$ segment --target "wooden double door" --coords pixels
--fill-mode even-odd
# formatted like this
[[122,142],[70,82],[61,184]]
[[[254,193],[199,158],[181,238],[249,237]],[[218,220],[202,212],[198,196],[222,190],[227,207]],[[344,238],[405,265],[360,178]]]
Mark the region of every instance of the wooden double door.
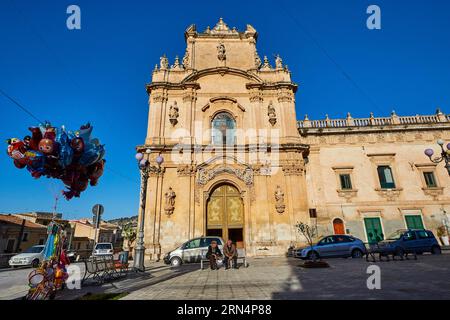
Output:
[[206,235],[213,236],[219,236],[226,240],[231,239],[239,249],[244,247],[244,211],[242,198],[238,189],[230,184],[222,184],[215,188],[208,200],[206,216]]

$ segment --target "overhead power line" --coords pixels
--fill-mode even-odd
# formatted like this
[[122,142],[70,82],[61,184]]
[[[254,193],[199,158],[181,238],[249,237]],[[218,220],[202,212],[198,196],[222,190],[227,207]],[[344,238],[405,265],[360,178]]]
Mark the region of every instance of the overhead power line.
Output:
[[[27,114],[31,117],[36,120],[40,123],[43,123],[38,117],[33,114],[30,110],[20,103],[14,98],[7,93],[2,89],[0,87],[0,93]],[[106,166],[105,168],[114,174],[118,176],[131,182],[135,182],[135,180],[121,173]]]
[[5,91],[0,88],[0,93],[14,104],[30,116],[34,119],[38,121],[40,123],[42,123],[42,121],[38,118],[30,111],[24,106],[15,99],[5,92]]

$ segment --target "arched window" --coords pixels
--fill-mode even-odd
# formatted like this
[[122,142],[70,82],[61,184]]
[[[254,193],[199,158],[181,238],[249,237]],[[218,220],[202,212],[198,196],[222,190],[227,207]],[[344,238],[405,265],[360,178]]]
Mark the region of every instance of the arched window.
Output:
[[230,114],[226,112],[217,113],[212,121],[212,143],[215,144],[234,145],[236,141],[235,133],[236,125],[234,118]]

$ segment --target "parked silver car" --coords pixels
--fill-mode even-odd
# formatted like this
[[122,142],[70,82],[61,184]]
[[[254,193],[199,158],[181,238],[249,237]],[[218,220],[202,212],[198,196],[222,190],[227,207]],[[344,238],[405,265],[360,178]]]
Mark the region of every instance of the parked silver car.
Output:
[[33,267],[34,268],[38,267],[41,262],[42,262],[44,257],[43,253],[45,245],[36,245],[29,248],[22,253],[16,255],[12,257],[9,261],[9,265],[12,267],[26,266],[29,265]]
[[222,251],[224,245],[224,241],[222,238],[215,236],[205,236],[192,239],[184,243],[180,246],[166,254],[163,259],[165,263],[175,267],[179,266],[183,263],[187,263],[200,262],[201,259],[205,257],[208,247],[213,240],[217,242],[219,249]]
[[297,250],[295,256],[304,259],[309,259],[329,257],[344,257],[361,258],[365,254],[366,250],[365,244],[360,239],[347,235],[334,235],[325,237],[312,247],[308,247],[301,249]]
[[104,242],[106,243],[97,243],[93,251],[93,256],[106,256],[113,255],[114,252],[112,243],[108,243]]

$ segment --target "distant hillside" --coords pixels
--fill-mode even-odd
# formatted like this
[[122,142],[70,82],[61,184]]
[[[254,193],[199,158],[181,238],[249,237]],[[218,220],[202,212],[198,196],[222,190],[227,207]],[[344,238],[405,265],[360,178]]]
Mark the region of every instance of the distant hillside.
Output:
[[120,226],[122,226],[128,224],[128,223],[137,224],[138,218],[137,214],[136,216],[119,218],[114,219],[110,220],[107,221],[107,222],[119,225]]

